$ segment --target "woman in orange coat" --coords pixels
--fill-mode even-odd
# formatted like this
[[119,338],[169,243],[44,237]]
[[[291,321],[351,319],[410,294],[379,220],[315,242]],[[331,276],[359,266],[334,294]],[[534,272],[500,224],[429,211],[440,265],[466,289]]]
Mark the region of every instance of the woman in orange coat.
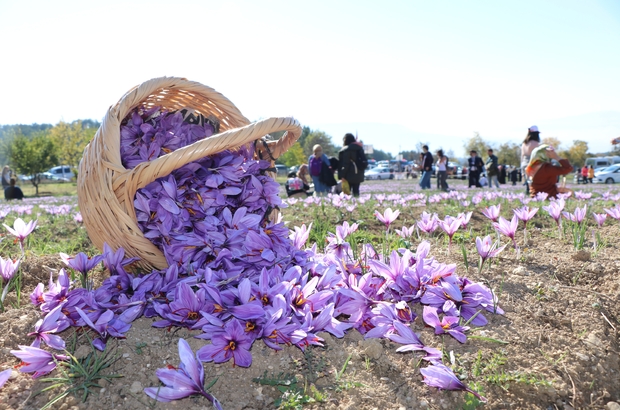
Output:
[[593,183],[594,174],[594,170],[592,165],[591,164],[588,168],[588,179],[590,183]]

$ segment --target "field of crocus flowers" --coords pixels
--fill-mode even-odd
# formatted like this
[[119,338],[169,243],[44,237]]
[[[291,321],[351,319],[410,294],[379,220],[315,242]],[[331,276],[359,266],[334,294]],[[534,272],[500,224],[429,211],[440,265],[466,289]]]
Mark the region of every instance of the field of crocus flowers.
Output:
[[[117,249],[95,250],[82,225],[76,197],[44,197],[0,205],[2,221],[0,343],[0,409],[218,408],[231,409],[307,408],[312,409],[403,409],[510,408],[521,409],[620,408],[620,373],[618,329],[620,325],[620,262],[617,239],[620,233],[620,191],[612,186],[574,186],[574,196],[557,200],[524,198],[522,186],[493,190],[468,189],[456,183],[452,192],[423,191],[411,180],[364,182],[360,198],[341,196],[283,200],[280,223],[265,224],[243,207],[221,214],[225,235],[217,238],[218,252],[191,253],[204,266],[220,267],[174,266],[162,272],[144,272],[132,268],[132,260]],[[179,216],[174,204],[159,198],[164,210]],[[141,222],[162,230],[148,217]],[[189,250],[170,247],[168,253],[185,252]],[[157,193],[171,192],[164,186]]]

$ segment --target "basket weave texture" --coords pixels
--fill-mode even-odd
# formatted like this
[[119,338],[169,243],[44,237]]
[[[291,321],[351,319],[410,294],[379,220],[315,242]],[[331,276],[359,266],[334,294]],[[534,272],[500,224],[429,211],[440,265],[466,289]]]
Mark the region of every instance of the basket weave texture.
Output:
[[[140,258],[139,264],[145,268],[165,269],[168,264],[162,252],[145,237],[137,224],[134,201],[137,190],[191,162],[228,149],[234,149],[258,140],[270,133],[278,131],[287,131],[278,141],[267,141],[268,150],[264,144],[257,144],[257,153],[262,153],[261,158],[273,160],[291,147],[301,134],[301,127],[294,118],[271,118],[252,123],[244,117],[232,102],[210,87],[181,78],[163,77],[147,81],[133,88],[122,97],[116,105],[110,107],[93,139],[86,148],[79,166],[78,181],[78,201],[84,224],[93,243],[102,251],[105,242],[113,249],[124,248],[127,256]],[[190,108],[207,117],[213,115],[219,122],[220,133],[184,147],[151,161],[142,163],[132,169],[127,169],[121,164],[120,145],[120,128],[122,120],[135,108],[140,106],[149,107],[159,106],[170,111]]]

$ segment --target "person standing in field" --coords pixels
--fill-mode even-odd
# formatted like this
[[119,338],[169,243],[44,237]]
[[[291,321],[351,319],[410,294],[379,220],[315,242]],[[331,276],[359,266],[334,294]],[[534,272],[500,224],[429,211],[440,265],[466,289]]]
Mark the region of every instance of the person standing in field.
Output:
[[588,168],[588,181],[589,183],[593,183],[594,173],[594,169],[592,165],[589,165]]
[[[530,161],[531,152],[540,145],[540,133],[538,128],[535,124],[528,129],[528,133],[525,138],[521,147],[521,162],[522,174],[525,175],[525,169]],[[530,191],[527,176],[525,179],[526,195],[530,195]]]
[[448,157],[445,156],[442,149],[437,151],[436,171],[437,173],[437,188],[447,192],[449,189],[447,182],[447,177]]
[[487,175],[488,179],[489,188],[492,188],[494,183],[498,189],[500,188],[498,178],[499,171],[498,162],[498,158],[493,154],[493,149],[489,148],[487,152],[488,154],[488,158],[485,165]]
[[322,146],[317,144],[313,146],[313,154],[309,156],[308,163],[310,175],[312,180],[314,184],[314,190],[315,196],[321,196],[326,195],[329,191],[329,187],[324,183],[320,179],[323,164],[325,163],[329,166],[330,162],[327,156],[323,151]]
[[2,175],[2,184],[3,190],[10,186],[11,173],[10,168],[8,165],[3,168]]
[[480,178],[481,172],[484,166],[481,158],[477,156],[477,150],[470,150],[470,158],[468,158],[468,169],[469,181],[468,188],[473,186],[477,187],[481,187],[479,180]]
[[431,185],[430,181],[432,172],[433,157],[429,150],[428,145],[423,145],[422,149],[421,158],[421,169],[422,175],[419,184],[422,189],[431,189]]
[[343,148],[339,151],[338,160],[339,164],[338,173],[339,180],[342,181],[343,186],[347,183],[353,196],[358,198],[359,194],[360,185],[364,180],[364,170],[366,169],[368,162],[361,144],[356,143],[355,135],[348,133],[343,138]]
[[581,170],[581,175],[583,183],[586,184],[588,183],[588,168],[585,164]]

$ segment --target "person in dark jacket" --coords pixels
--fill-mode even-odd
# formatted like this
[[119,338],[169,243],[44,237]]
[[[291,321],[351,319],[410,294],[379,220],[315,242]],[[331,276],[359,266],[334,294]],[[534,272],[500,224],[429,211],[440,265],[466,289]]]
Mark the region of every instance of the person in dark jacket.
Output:
[[422,189],[431,189],[431,185],[430,181],[432,172],[432,167],[434,160],[432,155],[429,151],[427,144],[422,147],[421,160],[421,172],[422,172],[419,184]]
[[338,158],[339,162],[338,177],[342,182],[346,181],[349,185],[353,196],[358,197],[359,195],[360,184],[364,181],[364,174],[365,166],[362,164],[367,164],[368,162],[363,150],[362,146],[356,143],[355,136],[350,133],[346,133],[343,139],[343,147],[339,152]]
[[16,199],[21,200],[25,197],[22,191],[19,187],[15,186],[16,182],[16,178],[10,178],[10,186],[5,189],[4,191],[5,199],[7,200]]
[[483,169],[484,165],[481,158],[477,156],[477,151],[471,149],[470,154],[470,158],[468,158],[468,165],[469,183],[468,188],[473,186],[478,187],[482,187],[479,181],[482,169]]

